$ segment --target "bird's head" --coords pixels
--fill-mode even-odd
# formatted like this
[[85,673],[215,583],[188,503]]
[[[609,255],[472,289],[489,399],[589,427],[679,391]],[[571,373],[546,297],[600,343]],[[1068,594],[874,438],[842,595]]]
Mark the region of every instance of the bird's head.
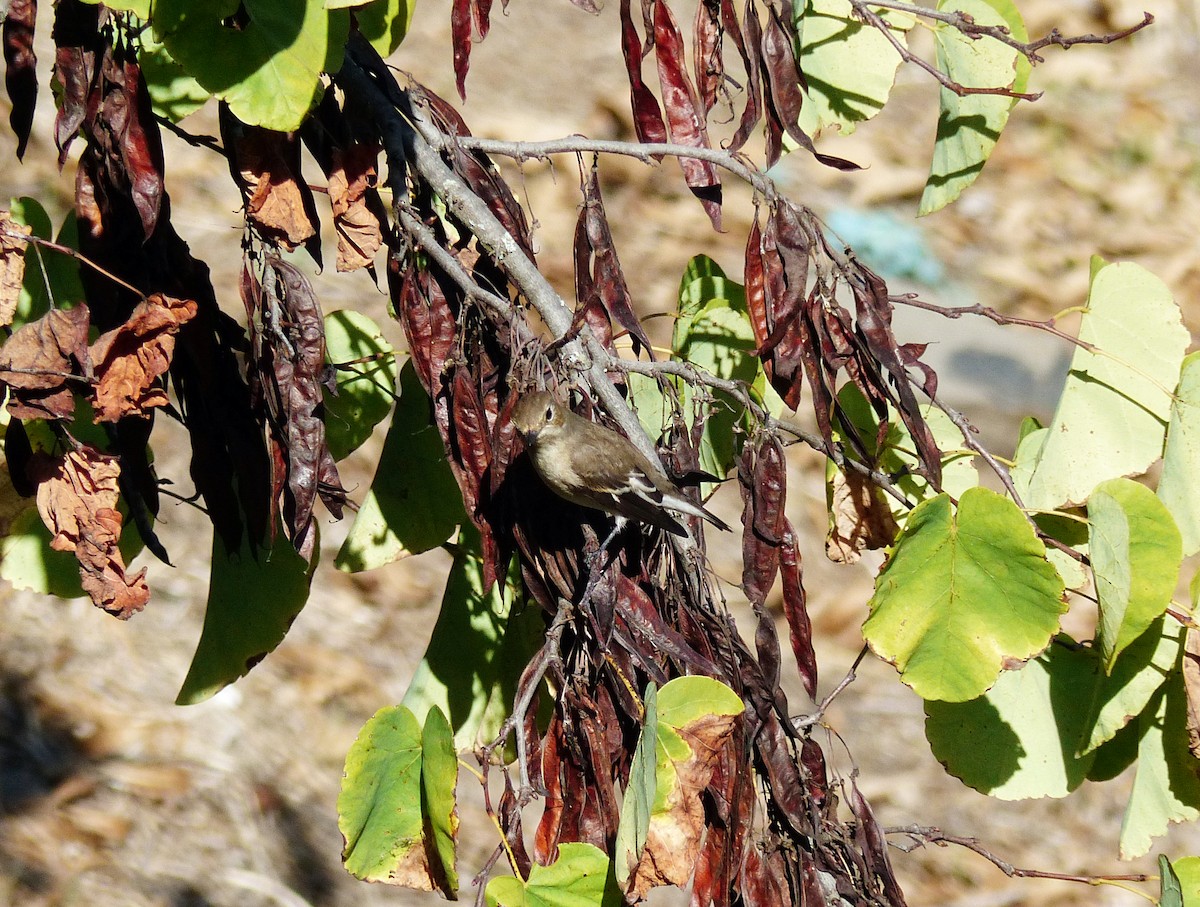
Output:
[[525,394],[518,402],[513,410],[512,421],[527,446],[534,446],[540,437],[545,437],[563,426],[565,419],[564,404],[560,403],[548,391],[538,391]]

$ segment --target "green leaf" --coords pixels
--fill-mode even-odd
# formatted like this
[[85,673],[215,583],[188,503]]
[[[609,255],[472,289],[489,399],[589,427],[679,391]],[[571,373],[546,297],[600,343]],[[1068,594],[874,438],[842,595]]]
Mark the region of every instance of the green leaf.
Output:
[[278,532],[271,551],[261,550],[255,555],[248,539],[244,539],[240,551],[228,552],[219,534],[214,532],[210,573],[210,583],[202,632],[188,673],[177,696],[176,704],[183,705],[204,701],[246,674],[281,642],[308,598],[312,568],[295,550],[283,532]]
[[50,549],[51,534],[42,521],[35,506],[30,506],[13,520],[6,535],[0,543],[0,576],[15,588],[67,599],[85,596],[80,583],[78,561],[71,552]]
[[[1038,528],[1049,538],[1058,541],[1085,556],[1089,551],[1089,523],[1081,516],[1053,511],[1048,512],[1042,511],[1031,515]],[[1047,546],[1047,558],[1058,571],[1068,589],[1079,589],[1086,585],[1090,577],[1082,562],[1056,547]]]
[[381,56],[385,58],[394,52],[402,42],[410,29],[415,6],[415,0],[374,0],[359,7],[355,12],[355,17],[359,30]]
[[[838,393],[838,401],[843,419],[835,431],[848,444],[852,433],[857,436],[871,459],[878,459],[878,468],[895,477],[894,486],[914,505],[930,498],[938,493],[915,469],[920,465],[915,445],[907,428],[898,418],[890,418],[881,453],[877,447],[878,421],[875,412],[856,385],[847,383]],[[920,410],[943,457],[942,489],[955,498],[960,498],[965,491],[978,485],[979,474],[974,462],[974,453],[962,447],[962,434],[946,414],[932,405],[921,405]],[[886,499],[897,522],[902,526],[912,510],[888,494]]]
[[383,566],[405,556],[420,553],[443,544],[465,518],[459,490],[448,465],[440,436],[431,423],[430,401],[421,386],[410,361],[400,372],[400,394],[377,466],[375,477],[335,562],[339,571],[358,572]]
[[453,867],[457,821],[454,804],[457,764],[445,719],[436,709],[429,712],[424,732],[411,711],[401,706],[381,709],[363,727],[347,755],[344,776],[337,803],[339,827],[345,840],[343,860],[347,870],[359,879],[384,882],[424,890],[436,888],[449,898],[457,894],[457,878]]
[[[832,126],[847,135],[853,132],[858,122],[872,118],[882,109],[890,93],[901,58],[887,37],[855,16],[848,0],[807,0],[798,10],[796,25],[799,39],[799,63],[807,84],[799,121],[800,127],[810,135]],[[907,30],[914,24],[911,18],[878,8],[878,12],[893,28],[893,36],[904,46]]]
[[1117,732],[1114,737],[1093,750],[1094,760],[1088,772],[1088,781],[1101,782],[1112,780],[1122,774],[1136,762],[1139,739],[1139,727],[1136,719]]
[[165,45],[155,39],[151,31],[147,28],[138,36],[141,46],[138,52],[138,62],[147,85],[154,112],[173,122],[178,122],[204,105],[213,95],[184,70],[183,66],[170,54]]
[[615,846],[615,878],[624,890],[645,848],[657,787],[657,773],[656,762],[658,735],[657,692],[656,685],[652,682],[647,685],[643,698],[645,716],[642,731],[632,757],[628,782],[624,791]]
[[[53,307],[70,308],[83,299],[84,293],[79,274],[79,263],[72,257],[29,243],[25,252],[25,272],[17,308],[12,326],[14,330],[45,315]],[[74,212],[68,213],[57,236],[53,237],[51,220],[40,202],[28,197],[10,199],[10,211],[13,221],[31,227],[34,236],[44,239],[54,239],[61,245],[74,249],[78,247],[77,224]]]
[[1176,585],[1182,558],[1182,545],[1179,531],[1164,504],[1147,488],[1129,479],[1119,478],[1103,482],[1090,494],[1088,512],[1091,529],[1090,554],[1100,608],[1099,641],[1106,671],[1110,671],[1118,654],[1144,632],[1167,609]]
[[657,692],[657,713],[659,725],[676,730],[684,728],[705,716],[734,716],[744,712],[744,705],[740,697],[724,684],[711,678],[700,676],[688,676],[672,679]]
[[973,488],[962,494],[956,514],[947,495],[938,495],[915,508],[878,579],[863,633],[874,652],[901,670],[901,679],[925,699],[964,701],[978,697],[992,685],[1005,662],[1027,659],[1043,650],[1057,628],[1060,614],[1065,611],[1063,582],[1045,557],[1045,548],[1014,503],[987,489]]
[[422,812],[425,817],[426,831],[430,839],[431,856],[436,855],[437,863],[432,873],[444,880],[443,891],[456,892],[459,886],[455,868],[457,837],[459,822],[456,806],[456,791],[458,764],[452,730],[443,712],[437,706],[428,710],[422,737]]
[[[934,212],[953,202],[979,175],[1006,124],[1015,100],[1005,96],[980,94],[961,96],[946,88],[940,90],[940,108],[931,169],[920,203],[918,217]],[[1027,60],[1014,49],[991,37],[967,35],[949,24],[938,23],[934,26],[937,66],[953,81],[967,88],[1010,87],[1018,93],[1024,90],[1030,66]],[[962,12],[971,16],[977,25],[1006,26],[1017,41],[1028,41],[1027,31],[1019,12],[1010,0],[938,0],[937,9],[943,12]]]
[[383,336],[380,328],[371,318],[351,310],[338,310],[325,317],[326,352],[328,361],[333,365],[351,363],[336,370],[337,395],[325,392],[326,438],[334,460],[341,460],[364,443],[389,412],[395,399],[399,367],[393,347]]
[[[725,277],[717,264],[700,255],[690,261],[681,286],[677,316],[671,346],[676,356],[722,379],[752,382],[762,366],[753,352],[756,345],[742,285]],[[739,451],[741,435],[734,430],[743,415],[743,407],[728,394],[718,391],[711,393],[714,400],[701,437],[700,452],[700,469],[714,475],[724,477],[733,466]],[[690,385],[681,384],[679,393],[686,413],[702,405],[696,398],[696,392]]]
[[1138,722],[1140,733],[1137,768],[1120,835],[1120,854],[1123,859],[1134,859],[1148,852],[1154,837],[1165,833],[1170,823],[1196,820],[1200,815],[1200,779],[1196,774],[1197,759],[1188,751],[1186,724],[1186,694],[1181,673],[1176,671]]
[[1168,627],[1160,617],[1137,639],[1118,655],[1112,668],[1097,684],[1093,692],[1079,747],[1079,752],[1089,752],[1109,741],[1134,719],[1141,714],[1179,660],[1186,632],[1175,622]]
[[1184,361],[1178,386],[1172,403],[1158,494],[1171,512],[1182,534],[1184,555],[1191,555],[1200,550],[1200,351],[1189,355]]
[[1191,856],[1172,861],[1171,866],[1179,885],[1183,907],[1200,907],[1200,857]]
[[[81,584],[78,560],[73,552],[56,550],[50,547],[51,534],[43,522],[34,503],[30,505],[14,517],[5,536],[0,541],[0,576],[15,588],[66,599],[86,597]],[[126,504],[122,498],[117,507],[123,518],[121,535],[118,546],[125,564],[130,564],[143,547],[141,536],[128,517]],[[35,420],[29,425],[36,426],[45,425],[39,420]]]
[[1144,268],[1132,263],[1105,264],[1098,258],[1078,338],[1097,349],[1096,353],[1079,346],[1074,353],[1066,385],[1043,444],[1017,486],[1027,506],[1047,510],[1083,504],[1094,487],[1108,479],[1141,473],[1162,454],[1172,391],[1179,379],[1181,363],[1190,338],[1177,305],[1164,284]]
[[527,880],[511,877],[496,877],[489,882],[485,890],[487,907],[619,907],[623,902],[620,890],[613,884],[611,863],[607,855],[594,845],[581,843],[563,843],[558,848],[558,859],[548,866],[532,865]]
[[545,623],[539,608],[526,606],[522,596],[518,568],[514,565],[506,584],[498,583],[484,595],[479,539],[473,528],[464,527],[448,576],[440,611],[422,661],[415,671],[401,703],[419,714],[435,705],[448,716],[458,748],[467,749],[492,742],[512,708],[519,676],[544,639]]
[[986,695],[967,702],[926,702],[926,734],[935,757],[945,765],[947,771],[972,788],[1004,800],[1065,796],[1084,781],[1094,755],[1074,756],[1085,718],[1077,703],[1088,696],[1100,672],[1097,660],[1091,651],[1066,642],[1052,647],[1017,671],[1004,671]]
[[1160,876],[1160,897],[1158,903],[1159,907],[1184,907],[1184,898],[1182,886],[1179,878],[1166,856],[1160,854],[1158,861]]
[[[338,71],[349,30],[349,13],[345,10],[326,10],[321,3],[291,0],[156,0],[152,17],[155,34],[175,60],[207,90],[228,102],[233,113],[247,123],[281,131],[297,130],[323,92],[322,73]],[[223,23],[236,13],[245,17],[237,28]]]

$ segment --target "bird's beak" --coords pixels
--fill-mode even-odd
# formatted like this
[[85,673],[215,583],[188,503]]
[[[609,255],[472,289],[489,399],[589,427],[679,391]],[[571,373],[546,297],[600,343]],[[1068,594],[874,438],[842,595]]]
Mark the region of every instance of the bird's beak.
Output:
[[535,429],[532,429],[527,431],[518,431],[518,433],[522,439],[526,448],[532,447],[536,441],[539,432]]

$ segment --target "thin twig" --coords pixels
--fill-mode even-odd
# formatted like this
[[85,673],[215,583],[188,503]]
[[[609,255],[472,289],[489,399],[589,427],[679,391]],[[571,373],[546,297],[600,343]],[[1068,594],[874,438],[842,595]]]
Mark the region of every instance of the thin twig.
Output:
[[1066,332],[1056,326],[1056,318],[1052,317],[1041,321],[1002,314],[994,309],[978,303],[967,306],[943,306],[923,300],[913,294],[889,295],[889,302],[933,312],[949,319],[957,319],[965,315],[977,315],[985,317],[1001,326],[1023,326],[1043,331],[1093,353],[1097,352],[1097,348],[1092,344]]
[[944,846],[951,844],[963,847],[977,854],[993,864],[1010,878],[1036,878],[1077,882],[1094,885],[1106,882],[1151,882],[1155,877],[1146,874],[1088,875],[1051,872],[1017,867],[992,853],[974,837],[950,835],[935,827],[915,825],[888,827],[883,830],[886,835],[905,835],[911,839],[911,845],[892,844],[906,853],[929,844]]
[[835,699],[857,678],[856,672],[869,650],[868,646],[864,645],[857,656],[846,674],[830,693],[824,697],[814,712],[808,715],[795,718],[792,721],[793,727],[798,731],[802,731],[821,722],[827,710]]
[[70,257],[87,266],[122,287],[136,294],[141,301],[145,301],[147,297],[143,292],[100,266],[76,250],[53,241],[19,232],[0,228],[0,235],[8,239],[33,244]]
[[646,143],[593,139],[579,134],[560,138],[533,142],[509,141],[471,136],[455,137],[451,140],[461,148],[518,160],[545,159],[553,155],[598,153],[636,158],[646,164],[655,164],[659,156],[694,159],[714,164],[749,184],[769,201],[774,201],[779,194],[772,180],[752,166],[748,165],[740,154],[725,150],[672,143]]
[[887,23],[862,0],[850,0],[856,14],[865,22],[880,32],[892,45],[903,61],[914,64],[930,75],[944,88],[959,96],[978,95],[992,95],[1030,101],[1036,101],[1042,96],[1042,92],[1030,93],[1017,92],[1009,88],[992,86],[982,87],[965,86],[955,81],[935,66],[909,50],[906,45],[897,38]]
[[1145,11],[1143,20],[1128,28],[1114,33],[1099,35],[1064,36],[1055,28],[1042,38],[1029,42],[1022,42],[1015,38],[1007,27],[1002,25],[979,25],[969,14],[959,11],[945,11],[896,0],[851,0],[851,4],[861,17],[863,9],[884,8],[906,13],[916,17],[942,22],[955,28],[968,37],[990,37],[1010,47],[1035,64],[1045,61],[1037,52],[1048,46],[1057,46],[1066,49],[1079,44],[1096,44],[1107,45],[1129,37],[1153,23],[1154,16]]

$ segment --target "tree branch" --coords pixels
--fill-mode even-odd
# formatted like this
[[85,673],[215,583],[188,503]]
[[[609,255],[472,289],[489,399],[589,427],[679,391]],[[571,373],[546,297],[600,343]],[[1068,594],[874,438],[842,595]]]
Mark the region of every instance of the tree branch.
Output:
[[1143,873],[1118,875],[1086,875],[1050,872],[1017,867],[992,853],[975,838],[947,834],[935,827],[914,825],[884,828],[884,833],[888,835],[904,835],[910,838],[911,845],[892,844],[907,853],[929,844],[944,846],[951,844],[963,847],[979,855],[994,865],[1010,878],[1037,878],[1085,883],[1094,885],[1103,882],[1143,882],[1152,881],[1154,877]]

